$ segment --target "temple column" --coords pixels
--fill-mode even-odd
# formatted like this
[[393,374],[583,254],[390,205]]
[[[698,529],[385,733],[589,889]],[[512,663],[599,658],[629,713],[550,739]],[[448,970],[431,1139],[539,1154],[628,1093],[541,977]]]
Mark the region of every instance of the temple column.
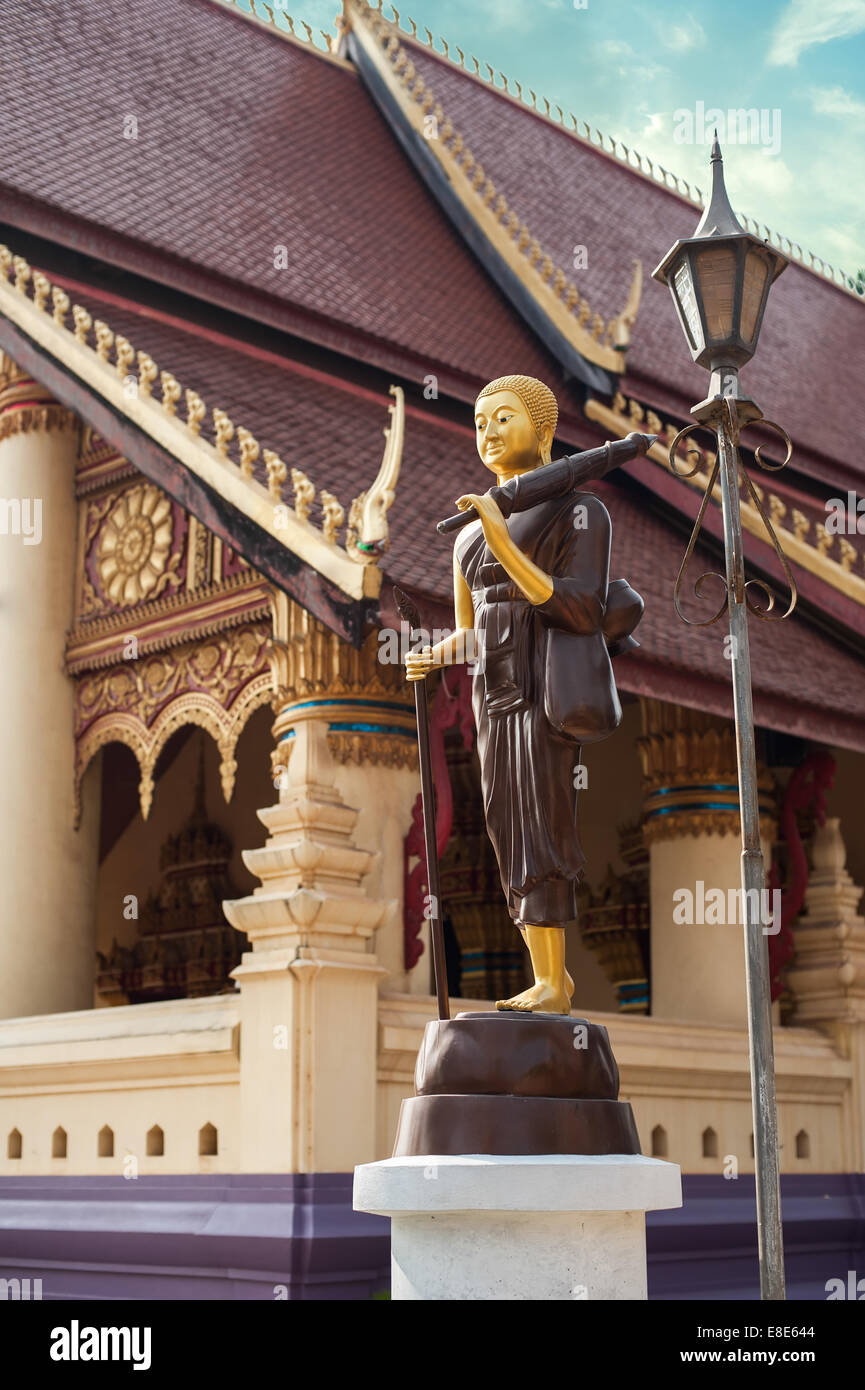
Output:
[[379,984],[392,973],[403,989],[401,904],[404,840],[417,790],[413,714],[396,679],[377,669],[377,640],[355,651],[279,592],[274,598],[275,750],[272,763],[280,800],[258,814],[270,833],[264,848],[245,851],[244,862],[262,883],[249,898],[223,904],[229,923],[247,934],[251,947],[233,973],[241,988],[241,1164],[244,1172],[343,1172],[375,1157]]
[[793,927],[794,955],[785,977],[794,998],[792,1024],[816,1026],[829,1033],[842,1055],[850,1060],[852,1070],[850,1103],[846,1110],[844,1169],[855,1172],[865,1171],[865,919],[857,910],[863,891],[846,869],[846,853],[838,818],[829,818],[815,829],[811,856],[813,865],[805,895],[805,910]]
[[[651,946],[651,1013],[655,1017],[746,1025],[747,1015],[742,914],[737,765],[733,725],[712,715],[655,700],[642,699],[643,735],[639,742],[645,789],[643,832],[649,851]],[[760,774],[761,825],[767,866],[774,832],[772,782],[764,768]]]
[[79,421],[6,357],[0,354],[0,545],[3,557],[0,602],[0,784],[10,817],[11,832],[0,840],[0,1018],[91,1008],[95,965],[95,895],[99,807],[95,768],[83,786],[80,828],[75,829],[73,716],[74,688],[64,669],[65,637],[73,619],[76,531],[75,471],[79,438]]

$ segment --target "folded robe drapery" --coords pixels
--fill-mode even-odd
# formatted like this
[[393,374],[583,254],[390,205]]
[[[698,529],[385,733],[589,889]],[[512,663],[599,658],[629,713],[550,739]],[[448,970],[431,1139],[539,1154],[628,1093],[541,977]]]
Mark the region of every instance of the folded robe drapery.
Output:
[[456,542],[456,559],[472,595],[478,650],[473,696],[486,823],[496,853],[509,912],[516,923],[563,925],[576,917],[576,890],[585,860],[578,838],[576,774],[582,739],[593,740],[612,732],[621,716],[608,650],[635,645],[629,635],[643,611],[640,597],[620,580],[609,585],[610,517],[600,500],[589,494],[571,494],[509,517],[506,523],[513,542],[553,580],[553,594],[542,604],[530,605],[489,550],[479,522],[462,532]]

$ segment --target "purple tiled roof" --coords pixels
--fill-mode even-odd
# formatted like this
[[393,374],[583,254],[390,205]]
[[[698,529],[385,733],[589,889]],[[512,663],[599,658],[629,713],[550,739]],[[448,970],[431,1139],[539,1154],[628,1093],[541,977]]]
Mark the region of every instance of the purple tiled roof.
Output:
[[[226,409],[236,425],[251,426],[262,444],[309,474],[315,484],[336,494],[345,507],[374,478],[380,463],[389,398],[250,347],[241,347],[96,295],[73,294],[86,305],[212,405]],[[652,498],[623,473],[595,487],[613,518],[612,574],[625,576],[646,600],[646,612],[637,632],[640,650],[617,662],[617,677],[623,690],[658,692],[659,678],[678,700],[729,714],[729,661],[724,657],[723,622],[708,630],[685,626],[675,612],[672,593],[687,539],[654,509]],[[473,430],[445,420],[431,400],[425,408],[408,407],[401,474],[389,518],[391,546],[382,563],[386,587],[396,582],[445,612],[452,612],[452,543],[435,532],[435,520],[452,513],[454,499],[468,489],[483,489],[489,480],[475,452]],[[865,748],[865,723],[861,695],[865,678],[865,663],[798,614],[782,624],[761,623],[751,643],[757,720],[817,737],[829,718],[825,739]],[[719,568],[718,557],[702,544],[695,552],[692,576]],[[598,441],[588,436],[566,441],[572,447],[588,446]]]
[[[4,9],[4,101],[0,110],[1,183],[8,219],[59,242],[140,271],[416,380],[433,371],[460,397],[504,370],[541,375],[565,395],[560,369],[535,335],[503,299],[413,169],[356,73],[206,0],[150,0],[145,7],[114,0],[34,6],[24,0],[7,0]],[[692,232],[698,213],[680,197],[415,44],[411,58],[494,182],[558,264],[570,270],[575,245],[586,245],[589,265],[573,274],[592,307],[607,317],[622,308],[634,258],[647,273],[623,389],[682,418],[703,392],[705,375],[691,364],[666,291],[647,275],[677,236]],[[799,451],[793,466],[833,486],[853,486],[863,471],[849,416],[865,367],[863,304],[794,263],[773,289],[757,360],[746,369],[744,381],[768,414],[788,428]],[[277,247],[286,247],[285,268],[273,265]],[[735,158],[726,171],[735,197]]]

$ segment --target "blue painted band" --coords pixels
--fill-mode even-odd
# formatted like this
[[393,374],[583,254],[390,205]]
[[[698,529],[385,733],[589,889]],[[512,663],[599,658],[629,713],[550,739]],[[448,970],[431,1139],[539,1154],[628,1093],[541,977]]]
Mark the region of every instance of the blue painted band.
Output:
[[288,704],[283,708],[295,710],[351,705],[353,707],[385,710],[391,712],[396,710],[403,711],[407,714],[411,713],[409,707],[398,701],[376,700],[347,696],[343,698],[332,698],[317,700],[311,700],[294,704]]

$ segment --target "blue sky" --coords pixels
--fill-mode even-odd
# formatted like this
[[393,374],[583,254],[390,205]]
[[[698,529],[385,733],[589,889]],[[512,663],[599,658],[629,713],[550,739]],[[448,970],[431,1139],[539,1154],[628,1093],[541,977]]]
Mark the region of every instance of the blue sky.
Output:
[[[674,0],[588,0],[582,9],[572,0],[406,0],[398,2],[404,28],[406,15],[458,47],[605,133],[622,141],[703,189],[707,188],[708,145],[674,139],[689,132],[681,111],[753,108],[766,112],[762,143],[726,143],[727,184],[734,207],[851,273],[865,263],[865,0],[691,0],[690,5]],[[331,31],[336,0],[283,0],[283,7],[296,18]]]

